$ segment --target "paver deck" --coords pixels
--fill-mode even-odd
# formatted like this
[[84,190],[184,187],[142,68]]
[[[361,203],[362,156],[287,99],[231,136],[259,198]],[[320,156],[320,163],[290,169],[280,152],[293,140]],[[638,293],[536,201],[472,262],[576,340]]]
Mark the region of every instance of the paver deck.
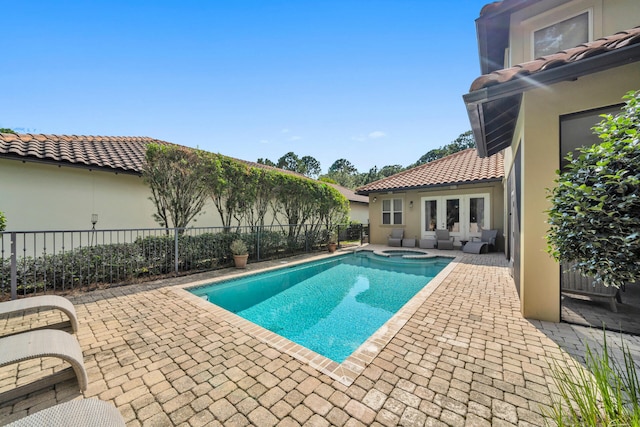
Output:
[[[229,270],[89,292],[70,297],[75,306],[80,324],[78,335],[89,376],[89,387],[83,397],[96,397],[116,404],[129,426],[215,425],[296,426],[416,426],[431,425],[474,426],[545,425],[540,412],[549,404],[554,388],[549,369],[550,360],[563,364],[584,354],[584,342],[597,343],[603,333],[585,327],[526,320],[520,315],[519,300],[505,260],[502,254],[475,255],[455,253],[458,257],[433,291],[414,306],[410,315],[348,382],[323,372],[324,367],[305,362],[304,358],[293,356],[289,346],[275,346],[197,299],[187,296],[181,287],[188,283],[239,273]],[[82,396],[73,381],[68,381],[14,402],[0,403],[0,424],[7,423],[35,411]],[[65,366],[58,361],[46,359],[0,369],[0,392]],[[61,314],[49,313],[45,316],[27,315],[0,319],[0,329],[19,330],[45,322],[62,322]],[[624,336],[633,354],[640,355],[639,337]],[[611,343],[620,343],[616,333],[607,333]],[[251,270],[280,263],[251,264]]]

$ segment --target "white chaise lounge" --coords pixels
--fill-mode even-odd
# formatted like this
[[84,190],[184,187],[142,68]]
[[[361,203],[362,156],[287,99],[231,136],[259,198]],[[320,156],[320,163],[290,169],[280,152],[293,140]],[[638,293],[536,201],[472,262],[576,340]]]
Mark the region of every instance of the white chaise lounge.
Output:
[[72,303],[67,299],[63,297],[55,295],[43,295],[41,296],[37,296],[13,300],[0,303],[0,316],[5,315],[9,315],[21,312],[30,309],[56,309],[65,313],[68,317],[74,333],[78,331],[78,322],[76,312]]
[[42,426],[57,427],[66,427],[70,426],[79,427],[123,427],[126,425],[122,416],[116,407],[109,403],[95,398],[89,399],[80,399],[62,403],[32,414],[13,422],[7,425],[7,427],[38,427]]
[[49,386],[70,378],[76,377],[81,391],[86,391],[88,384],[88,377],[84,366],[82,350],[75,336],[63,331],[51,329],[42,329],[24,332],[0,338],[0,367],[18,363],[32,359],[48,357],[54,357],[59,358],[69,363],[71,367],[54,373],[32,382],[7,391],[0,394],[0,404]]

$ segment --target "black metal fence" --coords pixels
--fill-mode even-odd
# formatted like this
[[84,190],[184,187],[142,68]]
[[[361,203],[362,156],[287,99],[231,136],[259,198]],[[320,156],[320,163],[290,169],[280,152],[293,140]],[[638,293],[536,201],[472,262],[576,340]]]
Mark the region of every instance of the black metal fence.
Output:
[[302,253],[324,250],[331,233],[336,231],[339,245],[347,241],[361,245],[368,236],[368,226],[342,224],[329,227],[320,227],[316,225],[284,225],[257,227],[234,227],[230,229],[221,227],[132,229],[43,231],[21,231],[0,233],[0,300],[13,299],[23,295],[72,290],[106,284],[124,284],[137,282],[165,276],[192,273],[232,266],[233,262],[230,246],[233,240],[240,239],[246,244],[249,254],[249,262],[280,258]]

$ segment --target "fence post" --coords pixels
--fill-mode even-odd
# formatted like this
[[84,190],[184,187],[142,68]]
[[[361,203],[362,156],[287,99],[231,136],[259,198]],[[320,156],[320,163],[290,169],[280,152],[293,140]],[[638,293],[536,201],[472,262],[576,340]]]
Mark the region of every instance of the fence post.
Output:
[[256,227],[257,231],[256,236],[256,261],[260,261],[260,239],[262,227],[261,226],[257,226],[259,227]]
[[308,225],[305,224],[305,252],[307,253],[310,251],[309,246],[309,240]]
[[179,248],[178,241],[179,243],[178,234],[178,228],[174,228],[174,263],[176,276],[179,272],[179,261],[178,246]]
[[15,232],[11,232],[10,236],[11,242],[11,271],[10,269],[11,275],[11,299],[13,300],[17,299],[17,236]]

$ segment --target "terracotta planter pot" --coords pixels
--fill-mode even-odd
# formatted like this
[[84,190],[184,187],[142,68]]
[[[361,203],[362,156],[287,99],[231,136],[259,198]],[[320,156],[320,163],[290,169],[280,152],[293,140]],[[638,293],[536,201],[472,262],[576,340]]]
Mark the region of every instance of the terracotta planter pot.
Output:
[[328,251],[331,253],[335,252],[337,248],[337,243],[328,243],[327,248],[328,246]]
[[236,268],[246,268],[248,258],[248,254],[244,254],[246,255],[233,255],[234,261]]

